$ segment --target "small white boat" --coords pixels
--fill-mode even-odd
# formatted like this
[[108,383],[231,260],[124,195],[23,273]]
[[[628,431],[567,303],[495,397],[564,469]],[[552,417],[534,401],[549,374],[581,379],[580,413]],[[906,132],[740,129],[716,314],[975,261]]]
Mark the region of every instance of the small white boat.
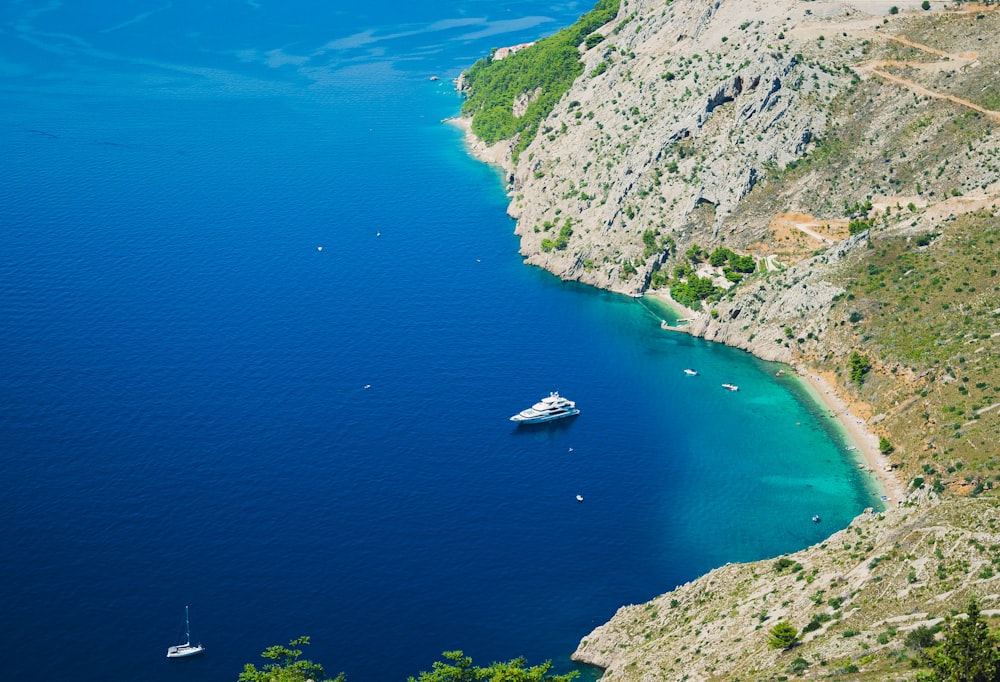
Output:
[[204,648],[200,643],[196,645],[191,644],[189,617],[187,605],[185,608],[186,622],[186,641],[185,643],[169,647],[167,653],[168,658],[186,657],[200,654],[204,652]]
[[686,375],[693,376],[697,376],[699,373],[695,370],[691,369],[687,368],[689,369],[684,369],[683,371]]
[[815,523],[819,523],[821,520],[821,519],[819,515],[813,515],[812,517],[812,521]]
[[576,500],[580,503],[584,502],[584,498],[581,494],[577,494],[576,496]]
[[730,391],[738,391],[739,389],[740,388],[736,385],[728,383],[724,383],[723,382],[722,387]]

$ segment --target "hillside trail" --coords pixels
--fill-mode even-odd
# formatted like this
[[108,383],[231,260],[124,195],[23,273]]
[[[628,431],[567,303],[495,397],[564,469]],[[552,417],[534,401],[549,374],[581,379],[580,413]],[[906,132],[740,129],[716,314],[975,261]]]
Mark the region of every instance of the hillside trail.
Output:
[[[885,69],[895,67],[910,68],[926,72],[956,71],[966,67],[978,67],[978,53],[972,51],[951,53],[911,40],[905,35],[886,35],[866,31],[866,37],[891,41],[939,58],[937,61],[925,62],[897,60],[870,60],[853,68],[862,78],[874,76],[908,89],[916,94],[950,102],[982,114],[995,123],[1000,123],[1000,111],[988,109],[968,100],[951,94],[930,89],[920,84],[892,73]],[[936,218],[988,208],[994,210],[997,206],[997,195],[992,192],[982,196],[966,197],[952,197],[928,206],[929,213]],[[980,9],[971,9],[966,12],[982,11]],[[886,198],[886,205],[894,199]]]
[[887,35],[872,31],[863,31],[864,37],[895,42],[941,59],[937,61],[927,62],[882,59],[870,60],[852,68],[863,78],[875,76],[885,81],[897,84],[919,95],[947,101],[983,114],[996,123],[1000,123],[1000,112],[985,108],[969,100],[947,93],[933,90],[913,81],[889,72],[886,68],[898,67],[915,69],[930,72],[956,71],[966,67],[978,65],[978,52],[963,52],[951,53],[923,44],[911,40],[904,35]]
[[[863,79],[874,77],[905,88],[918,95],[946,101],[982,114],[995,123],[1000,124],[1000,111],[988,109],[971,101],[952,94],[931,89],[914,81],[892,73],[889,69],[908,68],[927,73],[937,73],[979,66],[979,54],[973,51],[950,52],[917,42],[904,35],[889,35],[878,30],[883,18],[875,16],[862,19],[854,17],[834,25],[837,29],[868,40],[894,42],[936,58],[931,61],[914,61],[894,59],[874,59],[851,67]],[[770,226],[770,232],[778,237],[791,231],[806,235],[820,245],[828,245],[845,236],[847,221],[820,220],[810,215],[794,212],[775,215]],[[950,197],[942,201],[929,203],[925,198],[895,197],[879,197],[875,210],[885,211],[894,204],[914,202],[926,210],[930,217],[938,218],[983,209],[996,210],[1000,201],[996,192],[987,192],[982,196]],[[804,37],[816,38],[831,28],[829,24],[807,24],[796,28],[796,33]],[[999,11],[998,7],[974,3],[964,8],[947,11],[962,14]],[[863,2],[842,5],[849,10],[856,11]]]
[[[861,78],[866,79],[873,76],[906,88],[919,95],[947,101],[978,112],[996,123],[1000,123],[1000,111],[990,110],[969,100],[951,94],[930,89],[916,82],[889,72],[888,68],[910,68],[927,72],[956,71],[968,66],[978,66],[978,54],[974,52],[962,52],[952,53],[910,40],[904,35],[892,35],[882,32],[884,17],[877,15],[862,18],[851,16],[839,21],[804,24],[793,29],[793,33],[804,39],[822,39],[823,33],[829,33],[831,29],[869,40],[895,42],[935,57],[936,61],[912,61],[885,59],[875,59],[857,65],[852,68]],[[947,9],[949,13],[968,14],[1000,11],[1000,7],[975,3],[963,8]],[[872,14],[875,10],[871,6],[879,3],[868,3],[858,0],[852,3],[841,3],[841,7],[852,13]]]

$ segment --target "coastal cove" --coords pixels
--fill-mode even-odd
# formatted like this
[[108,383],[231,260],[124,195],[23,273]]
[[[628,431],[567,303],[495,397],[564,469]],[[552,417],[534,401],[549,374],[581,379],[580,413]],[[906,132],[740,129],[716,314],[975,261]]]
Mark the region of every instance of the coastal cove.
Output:
[[[908,493],[894,468],[878,449],[878,438],[867,426],[867,419],[871,417],[871,407],[865,404],[848,404],[834,376],[821,376],[801,366],[790,366],[777,370],[776,374],[800,381],[806,395],[825,414],[837,422],[837,431],[857,457],[852,457],[859,467],[872,476],[871,487],[878,491],[879,505],[897,504],[903,501]],[[444,119],[444,123],[454,126],[462,132],[466,149],[475,158],[496,168],[508,179],[513,177],[513,162],[509,146],[503,142],[488,146],[472,132],[471,120],[463,115]],[[665,292],[652,291],[644,297],[659,304],[657,314],[662,315],[661,326],[673,333],[687,333],[687,321],[696,319],[699,313],[676,302]]]
[[[906,499],[907,491],[897,472],[890,462],[879,450],[879,439],[867,426],[871,413],[871,407],[863,403],[849,403],[843,395],[834,376],[830,375],[824,376],[797,365],[776,371],[776,377],[784,377],[798,382],[810,400],[822,409],[823,413],[836,421],[838,431],[848,444],[848,449],[856,454],[855,460],[860,468],[873,477],[873,484],[884,506],[897,505]],[[672,319],[663,321],[662,327],[676,333],[687,333],[686,322],[697,317],[697,312],[679,304],[666,294],[654,292],[647,296],[655,300],[672,312]]]
[[[522,656],[566,670],[579,639],[627,604],[643,602],[725,564],[777,556],[820,542],[879,500],[882,490],[852,457],[861,435],[839,430],[827,407],[774,364],[721,344],[662,330],[659,304],[562,280],[522,261],[501,173],[467,154],[461,130],[446,124],[462,103],[448,81],[494,45],[524,42],[573,21],[579,7],[465,2],[455,7],[413,2],[348,13],[298,2],[272,6],[262,1],[226,13],[181,3],[128,17],[103,6],[85,20],[65,6],[9,7],[3,21],[17,39],[0,48],[8,78],[0,92],[0,136],[10,171],[0,186],[0,209],[10,222],[0,268],[0,372],[6,392],[0,442],[5,478],[0,538],[12,558],[0,570],[3,630],[16,655],[3,666],[8,677],[169,682],[233,679],[268,646],[309,634],[307,656],[351,681],[402,680],[430,667],[443,650],[462,649],[480,663]],[[554,389],[576,402],[581,415],[549,425],[517,427],[508,418]],[[185,606],[201,656],[181,661],[165,659],[166,646],[183,641]],[[93,644],[114,641],[115,657]]]

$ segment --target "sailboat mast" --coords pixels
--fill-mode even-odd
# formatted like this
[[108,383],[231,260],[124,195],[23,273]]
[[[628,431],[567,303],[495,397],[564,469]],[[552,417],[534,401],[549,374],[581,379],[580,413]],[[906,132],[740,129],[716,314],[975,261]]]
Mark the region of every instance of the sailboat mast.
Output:
[[190,643],[190,635],[189,612],[189,606],[185,606],[186,620],[186,628],[187,642]]

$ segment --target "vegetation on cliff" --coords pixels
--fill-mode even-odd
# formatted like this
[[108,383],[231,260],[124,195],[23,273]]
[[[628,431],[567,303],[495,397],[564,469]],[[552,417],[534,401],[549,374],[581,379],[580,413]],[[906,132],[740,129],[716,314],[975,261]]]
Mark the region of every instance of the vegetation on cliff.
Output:
[[324,669],[321,665],[309,660],[301,658],[303,652],[300,647],[310,644],[310,636],[302,636],[291,641],[288,647],[281,645],[275,645],[267,648],[260,656],[271,662],[264,664],[259,670],[254,664],[246,664],[244,670],[238,677],[239,682],[306,682],[310,680],[316,682],[344,682],[345,677],[343,673],[332,679],[326,678]]
[[[515,158],[536,136],[539,126],[583,70],[579,46],[591,47],[600,42],[592,33],[616,17],[620,0],[599,0],[596,6],[570,27],[499,60],[490,57],[479,60],[464,74],[468,96],[462,107],[462,115],[472,116],[472,131],[484,142],[491,144],[519,136],[514,148]],[[526,106],[520,115],[515,114],[515,104],[521,100]]]
[[882,415],[879,427],[894,445],[893,459],[912,483],[920,477],[920,485],[949,488],[955,493],[977,495],[992,490],[1000,479],[1000,307],[1000,224],[992,213],[979,211],[937,221],[933,233],[925,228],[902,235],[884,227],[873,232],[869,248],[864,248],[840,271],[845,293],[838,297],[829,315],[832,323],[824,342],[833,348],[853,348],[845,373],[849,373],[853,393]]
[[[495,662],[485,667],[472,664],[472,659],[460,651],[447,651],[442,654],[442,660],[435,662],[430,671],[423,671],[416,677],[408,678],[409,682],[482,682],[488,680],[499,682],[570,682],[580,675],[575,671],[564,674],[551,674],[552,663],[548,661],[536,666],[529,666],[523,657],[504,662]],[[311,643],[307,635],[291,641],[290,648],[279,645],[271,646],[262,653],[262,657],[271,661],[259,670],[252,664],[247,664],[239,677],[239,682],[344,682],[346,678],[343,672],[333,679],[326,679],[323,667],[311,661],[301,659],[302,649],[295,648]]]

